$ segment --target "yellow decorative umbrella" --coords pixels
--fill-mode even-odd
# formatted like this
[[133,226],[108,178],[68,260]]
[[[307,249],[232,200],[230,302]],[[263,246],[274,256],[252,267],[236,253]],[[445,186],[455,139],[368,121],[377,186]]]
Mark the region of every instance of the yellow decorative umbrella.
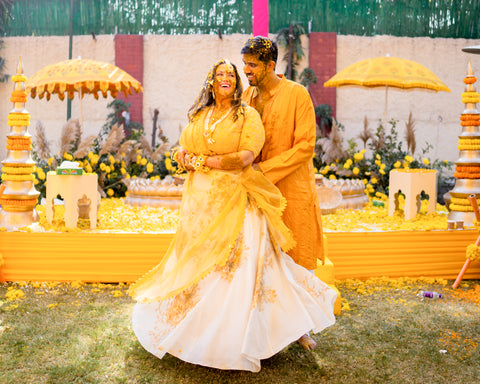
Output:
[[413,61],[395,57],[391,57],[387,56],[373,58],[360,61],[349,66],[337,73],[324,84],[325,87],[358,86],[371,88],[378,87],[385,87],[385,107],[384,118],[386,124],[387,116],[387,111],[388,91],[389,87],[404,89],[425,89],[437,92],[442,91],[450,92],[450,90],[435,74],[421,64]]
[[100,92],[105,99],[110,91],[111,97],[116,97],[118,92],[122,92],[126,95],[131,94],[132,89],[137,93],[143,90],[140,82],[135,79],[126,72],[112,64],[88,59],[71,59],[47,66],[40,70],[28,79],[26,83],[26,90],[33,99],[37,96],[41,99],[45,96],[48,101],[52,94],[57,94],[62,101],[66,93],[70,99],[74,98],[75,93],[79,93],[81,99],[84,94],[93,94],[97,100]]
[[33,99],[37,96],[41,99],[45,96],[48,101],[52,94],[57,94],[60,100],[64,100],[66,93],[69,99],[73,99],[76,92],[79,94],[80,120],[80,125],[83,126],[83,117],[81,100],[85,94],[92,94],[97,100],[99,97],[99,92],[105,99],[108,95],[108,91],[114,99],[118,92],[123,92],[125,96],[132,94],[132,89],[137,93],[143,90],[140,82],[123,70],[116,66],[109,63],[94,60],[78,58],[64,61],[44,67],[28,79],[25,85],[26,91]]

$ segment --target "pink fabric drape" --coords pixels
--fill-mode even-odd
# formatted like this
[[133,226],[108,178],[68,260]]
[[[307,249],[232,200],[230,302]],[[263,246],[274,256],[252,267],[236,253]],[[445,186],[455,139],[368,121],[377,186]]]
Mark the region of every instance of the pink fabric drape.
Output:
[[268,37],[269,29],[269,19],[268,0],[253,0],[252,3],[253,35],[256,36],[260,35],[263,36]]

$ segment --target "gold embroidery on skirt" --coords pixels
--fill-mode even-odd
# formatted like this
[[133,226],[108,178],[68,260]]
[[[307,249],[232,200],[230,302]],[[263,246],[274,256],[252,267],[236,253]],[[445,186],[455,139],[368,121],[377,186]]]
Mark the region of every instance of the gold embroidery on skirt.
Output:
[[224,266],[216,266],[214,270],[215,272],[219,273],[221,278],[230,282],[231,282],[236,271],[244,261],[244,252],[249,249],[245,244],[243,231],[239,236],[236,243],[234,248],[233,248],[229,258],[226,262]]
[[264,310],[266,304],[275,302],[277,298],[276,290],[268,288],[266,285],[265,276],[265,272],[267,268],[272,268],[273,260],[272,256],[276,254],[273,251],[271,242],[270,240],[266,248],[266,252],[265,257],[259,257],[258,261],[257,276],[256,275],[255,289],[251,309],[252,310],[256,308],[260,311]]
[[197,293],[198,284],[194,284],[194,285],[178,294],[178,295],[172,298],[168,306],[162,315],[164,322],[171,326],[175,326],[181,322],[192,308],[199,302],[200,298]]

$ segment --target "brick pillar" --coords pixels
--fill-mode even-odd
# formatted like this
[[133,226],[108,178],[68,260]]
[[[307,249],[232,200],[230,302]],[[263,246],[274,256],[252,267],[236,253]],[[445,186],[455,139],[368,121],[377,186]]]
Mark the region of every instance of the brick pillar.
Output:
[[322,84],[336,74],[337,35],[333,32],[313,32],[309,34],[309,67],[314,70],[318,78],[317,83],[310,85],[310,90],[314,100],[315,105],[326,104],[332,106],[332,116],[336,117],[336,87],[329,87],[325,88]]
[[[143,85],[143,71],[144,67],[143,48],[143,35],[117,35],[115,37],[115,64],[120,68],[124,70]],[[131,121],[136,121],[143,125],[143,93],[141,92],[137,94],[132,89],[132,95],[128,95],[127,98],[121,91],[117,95],[117,99],[121,99],[130,104],[130,117]]]

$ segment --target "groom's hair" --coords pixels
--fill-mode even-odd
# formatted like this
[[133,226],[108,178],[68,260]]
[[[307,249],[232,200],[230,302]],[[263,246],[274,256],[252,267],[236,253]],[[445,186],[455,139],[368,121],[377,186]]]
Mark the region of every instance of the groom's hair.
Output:
[[259,60],[267,64],[268,62],[272,61],[277,62],[278,54],[278,49],[276,43],[268,38],[261,36],[257,36],[248,39],[241,51],[241,54],[251,54],[257,56]]

